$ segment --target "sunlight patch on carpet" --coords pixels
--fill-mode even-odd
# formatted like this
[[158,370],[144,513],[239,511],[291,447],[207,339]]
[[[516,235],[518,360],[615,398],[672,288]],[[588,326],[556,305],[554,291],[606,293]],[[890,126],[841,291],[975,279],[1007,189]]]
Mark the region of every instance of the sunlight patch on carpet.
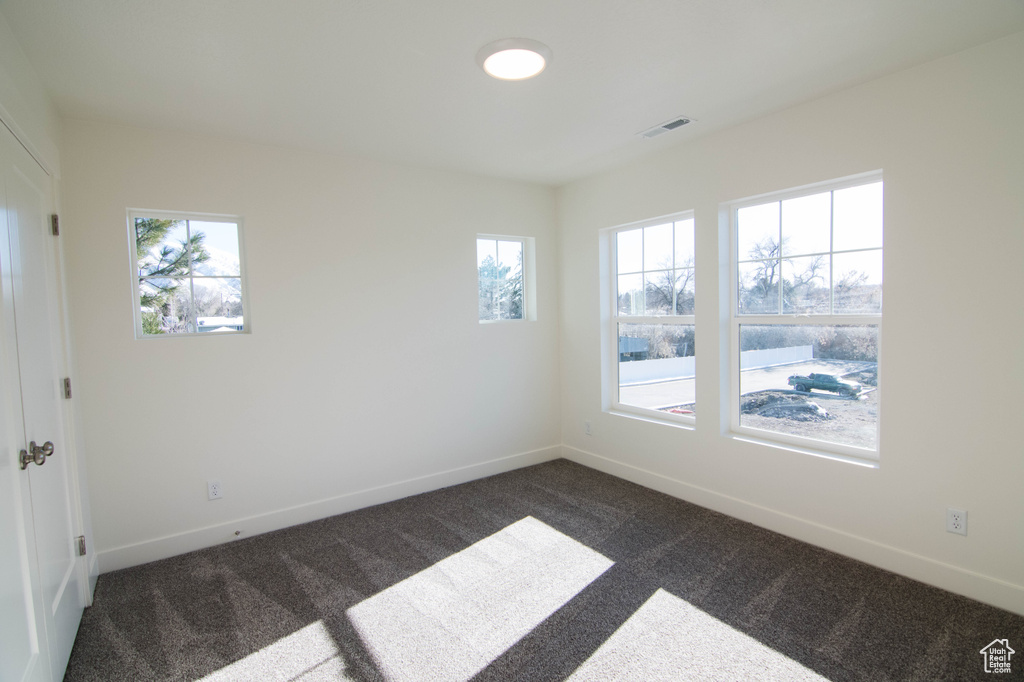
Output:
[[614,562],[533,517],[527,517],[348,609],[347,614],[382,674],[390,681],[469,680],[612,566]]
[[241,680],[259,680],[263,682],[297,682],[307,678],[342,680],[350,680],[344,673],[345,667],[334,639],[322,621],[317,621],[203,678],[200,682],[229,682]]
[[683,679],[708,681],[759,680],[827,680],[813,671],[664,590],[659,589],[567,679],[576,682],[619,680],[634,680],[674,682]]

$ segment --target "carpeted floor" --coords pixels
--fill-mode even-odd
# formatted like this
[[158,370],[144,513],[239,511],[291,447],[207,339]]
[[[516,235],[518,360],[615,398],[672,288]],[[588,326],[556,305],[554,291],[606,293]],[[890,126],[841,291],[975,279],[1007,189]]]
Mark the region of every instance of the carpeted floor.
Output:
[[94,606],[86,610],[64,680],[479,680],[798,680],[987,680],[980,650],[995,639],[1007,639],[1018,651],[1010,674],[995,679],[1024,679],[1024,618],[889,573],[563,460],[559,460],[99,577]]

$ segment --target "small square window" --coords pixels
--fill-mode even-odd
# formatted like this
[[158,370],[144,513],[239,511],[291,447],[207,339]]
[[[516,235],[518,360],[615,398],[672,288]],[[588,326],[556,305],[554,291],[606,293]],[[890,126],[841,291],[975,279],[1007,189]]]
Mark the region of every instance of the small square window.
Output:
[[531,307],[532,271],[531,255],[534,241],[530,238],[478,235],[477,243],[478,295],[478,318],[480,322],[533,319]]
[[242,250],[241,219],[237,217],[133,210],[129,212],[129,238],[131,242],[136,338],[173,335],[215,333],[235,333],[249,331],[246,323]]

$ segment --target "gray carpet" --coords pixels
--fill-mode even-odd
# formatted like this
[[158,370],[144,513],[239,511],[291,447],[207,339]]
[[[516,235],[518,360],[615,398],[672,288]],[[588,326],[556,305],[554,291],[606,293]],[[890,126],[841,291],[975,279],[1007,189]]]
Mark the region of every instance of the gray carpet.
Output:
[[[930,680],[1024,679],[1024,619],[762,529],[564,460],[560,460],[101,576],[94,605],[85,611],[65,680],[93,680],[575,680]],[[1010,675],[985,674],[980,650],[994,639],[1005,639],[1017,650]]]

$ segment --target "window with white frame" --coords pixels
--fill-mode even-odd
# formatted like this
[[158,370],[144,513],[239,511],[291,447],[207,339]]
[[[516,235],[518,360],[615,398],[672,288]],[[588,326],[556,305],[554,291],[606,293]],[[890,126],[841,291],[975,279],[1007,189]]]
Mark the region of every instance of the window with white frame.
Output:
[[138,338],[171,335],[214,333],[235,333],[247,331],[243,275],[241,219],[237,217],[160,211],[130,210],[128,215],[136,332]]
[[812,448],[855,456],[878,457],[879,348],[882,311],[883,184],[879,172],[804,189],[737,202],[732,205],[733,292],[731,322],[731,416],[733,431]]
[[532,270],[531,258],[533,242],[532,238],[485,235],[477,235],[478,296],[478,318],[480,322],[533,319],[531,302]]
[[692,211],[609,230],[611,312],[607,334],[610,340],[607,360],[613,381],[612,408],[680,421],[693,421],[696,412],[695,375],[695,273],[694,222]]

